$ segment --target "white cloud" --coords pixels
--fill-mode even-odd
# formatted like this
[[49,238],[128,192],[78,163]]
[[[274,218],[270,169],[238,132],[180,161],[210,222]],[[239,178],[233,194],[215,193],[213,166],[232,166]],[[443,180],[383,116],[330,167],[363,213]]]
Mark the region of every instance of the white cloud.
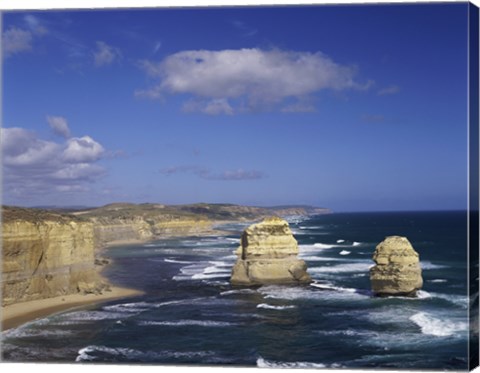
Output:
[[96,41],[96,49],[93,53],[95,66],[98,67],[109,65],[121,56],[119,49],[109,45],[102,41]]
[[[146,90],[138,90],[135,95],[152,98],[157,98],[164,94],[191,94],[198,100],[205,101],[207,104],[198,105],[197,110],[209,114],[230,114],[239,110],[251,109],[274,106],[288,99],[303,99],[323,90],[342,91],[352,89],[361,90],[370,88],[372,81],[362,84],[355,80],[356,68],[339,64],[320,52],[315,53],[275,50],[241,49],[237,50],[207,51],[209,50],[183,51],[169,56],[160,62],[142,61],[140,65],[147,74],[158,79],[158,84]],[[237,107],[231,106],[234,100]]]
[[1,142],[4,189],[7,197],[22,201],[35,196],[46,196],[54,191],[67,193],[82,192],[89,190],[89,185],[105,174],[105,169],[97,163],[105,153],[103,146],[88,136],[77,138],[70,138],[61,143],[41,139],[33,132],[22,128],[15,127],[11,128],[1,128]]
[[398,93],[400,91],[400,87],[396,85],[391,85],[389,86],[379,90],[378,93],[378,95],[390,95]]
[[88,162],[92,162],[96,161],[101,158],[102,154],[104,153],[104,149],[101,144],[95,141],[89,136],[85,136],[80,138],[72,138],[67,140],[66,146],[63,152],[63,157],[66,161],[74,163]]
[[38,139],[33,132],[28,131],[24,129],[14,127],[16,128],[1,128],[1,142],[3,154],[3,163],[7,166],[28,167],[40,165],[45,165],[49,163],[52,157],[56,156],[60,149],[59,145],[55,143]]
[[54,132],[56,134],[60,136],[65,138],[69,138],[71,135],[70,130],[68,126],[68,124],[65,118],[56,116],[47,116],[47,121]]
[[78,163],[76,164],[68,164],[63,167],[52,174],[52,177],[56,179],[71,180],[91,180],[96,178],[104,173],[104,169],[98,165],[86,163]]
[[3,47],[3,52],[5,56],[10,56],[21,52],[32,51],[32,43],[33,37],[30,31],[15,27],[12,26],[7,30],[3,33],[2,43]]

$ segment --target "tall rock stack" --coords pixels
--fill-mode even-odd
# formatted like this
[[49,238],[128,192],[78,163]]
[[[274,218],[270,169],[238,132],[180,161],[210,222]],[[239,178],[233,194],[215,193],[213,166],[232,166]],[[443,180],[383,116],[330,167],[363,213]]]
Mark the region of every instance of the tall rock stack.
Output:
[[414,249],[406,237],[395,236],[388,237],[377,246],[373,256],[376,265],[370,269],[370,276],[372,291],[377,295],[399,295],[414,296],[417,290],[421,288],[423,283],[418,253]]
[[297,258],[299,250],[297,242],[294,238],[287,222],[279,217],[269,217],[259,223],[251,225],[243,233],[241,239],[241,245],[237,251],[238,259],[232,270],[231,283],[234,285],[247,285],[283,283],[307,283],[312,280],[306,271],[307,267],[304,261]]

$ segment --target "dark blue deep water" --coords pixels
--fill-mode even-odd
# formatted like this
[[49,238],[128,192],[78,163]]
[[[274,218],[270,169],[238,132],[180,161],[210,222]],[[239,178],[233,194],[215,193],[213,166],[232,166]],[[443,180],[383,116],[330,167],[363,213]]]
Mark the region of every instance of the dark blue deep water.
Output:
[[[106,254],[114,260],[104,273],[114,284],[143,290],[145,295],[72,310],[35,321],[3,333],[3,356],[6,361],[54,361],[63,362],[226,365],[273,367],[385,368],[408,369],[459,370],[468,369],[467,224],[465,212],[361,213],[323,215],[304,220],[290,218],[291,226],[300,248],[300,255],[307,263],[315,284],[303,286],[263,286],[255,288],[233,288],[228,282],[241,232],[246,225],[231,224],[218,227],[229,231],[226,236],[194,237],[161,240],[146,244],[110,248]],[[373,263],[371,259],[375,246],[388,235],[406,235],[420,255],[424,285],[417,298],[377,298],[371,296],[368,272]]]

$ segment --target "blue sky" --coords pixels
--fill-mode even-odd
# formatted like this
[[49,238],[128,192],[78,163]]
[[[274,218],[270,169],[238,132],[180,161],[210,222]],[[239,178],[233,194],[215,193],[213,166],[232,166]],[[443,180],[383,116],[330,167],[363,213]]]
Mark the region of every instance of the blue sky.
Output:
[[141,10],[10,12],[3,13],[3,116],[2,120],[3,180],[3,203],[18,205],[99,205],[119,201],[177,204],[202,202],[262,205],[307,204],[329,207],[336,211],[455,209],[467,208],[467,3],[451,4],[425,4],[171,9]]

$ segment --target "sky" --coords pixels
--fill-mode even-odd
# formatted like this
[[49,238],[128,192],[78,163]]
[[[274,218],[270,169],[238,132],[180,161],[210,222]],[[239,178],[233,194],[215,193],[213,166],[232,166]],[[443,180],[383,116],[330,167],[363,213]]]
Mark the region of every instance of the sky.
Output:
[[203,202],[266,206],[296,204],[307,204],[342,211],[372,211],[465,209],[467,205],[468,80],[467,67],[467,3],[416,4],[221,7],[108,10],[5,11],[2,20],[2,42],[3,104],[1,137],[3,204],[26,206],[52,205],[63,206],[80,205],[95,206],[118,202],[181,204]]

